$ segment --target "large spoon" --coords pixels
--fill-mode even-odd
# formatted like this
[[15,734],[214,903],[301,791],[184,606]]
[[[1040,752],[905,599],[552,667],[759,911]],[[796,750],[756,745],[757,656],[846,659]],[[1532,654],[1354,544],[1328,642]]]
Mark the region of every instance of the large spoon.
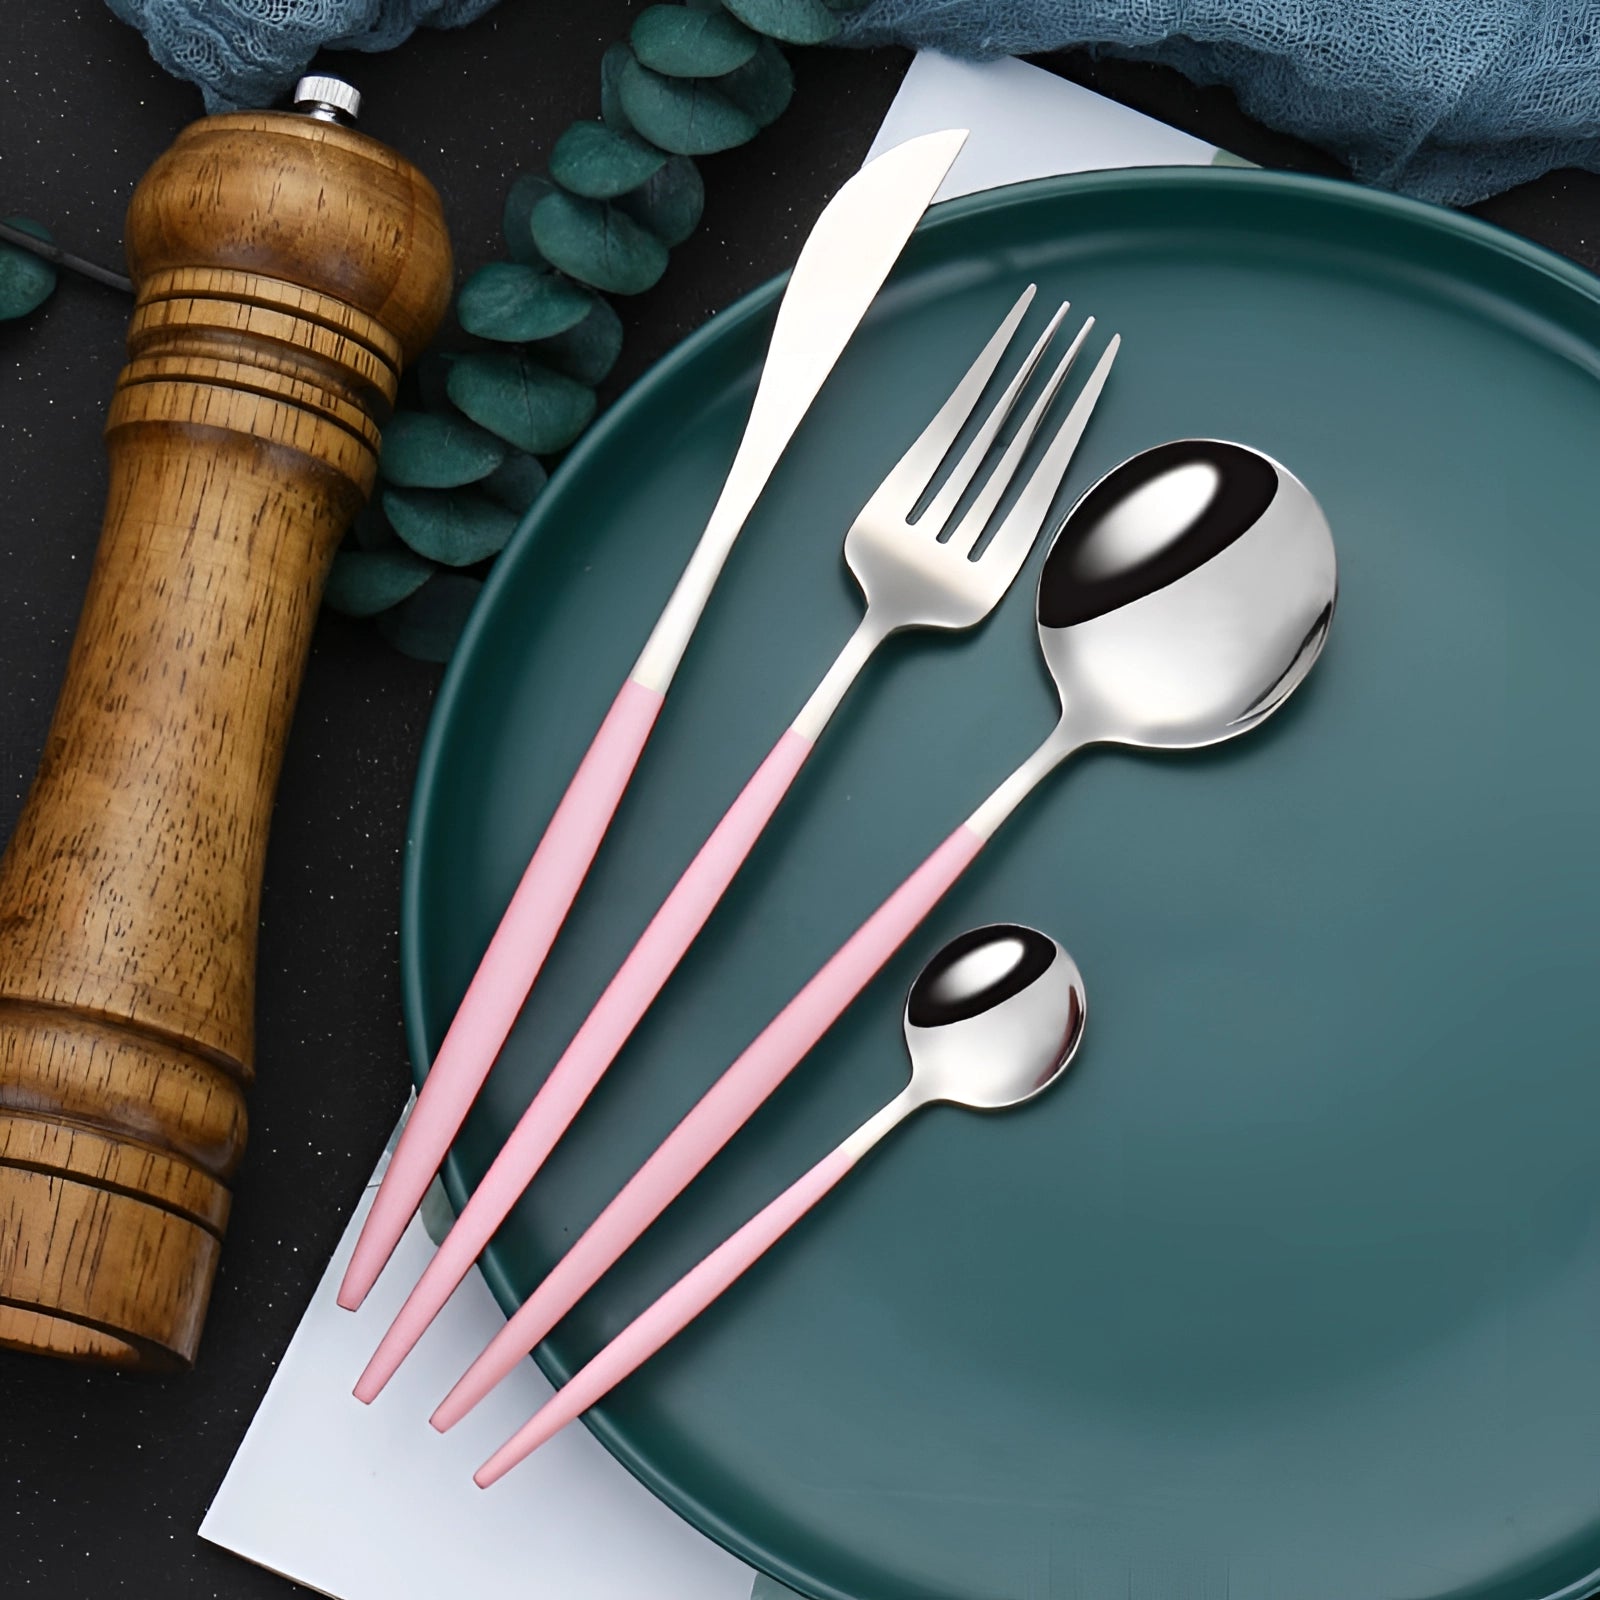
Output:
[[1292,473],[1258,451],[1231,443],[1184,439],[1131,457],[1089,489],[1070,512],[1047,554],[1037,593],[1038,640],[1063,706],[1058,723],[1042,744],[855,933],[712,1086],[506,1324],[432,1416],[436,1428],[451,1426],[530,1351],[683,1189],[792,1070],[934,906],[1031,790],[1068,757],[1097,742],[1155,750],[1197,748],[1230,739],[1258,725],[1285,703],[1320,655],[1335,606],[1337,565],[1328,525],[1313,496]]
[[913,1072],[906,1088],[662,1295],[579,1371],[474,1474],[479,1487],[487,1487],[613,1388],[706,1309],[883,1139],[916,1111],[937,1101],[985,1111],[1010,1108],[1031,1100],[1062,1077],[1077,1053],[1087,1011],[1079,968],[1057,940],[1029,928],[1002,923],[962,934],[939,951],[914,981],[905,1007],[904,1032]]

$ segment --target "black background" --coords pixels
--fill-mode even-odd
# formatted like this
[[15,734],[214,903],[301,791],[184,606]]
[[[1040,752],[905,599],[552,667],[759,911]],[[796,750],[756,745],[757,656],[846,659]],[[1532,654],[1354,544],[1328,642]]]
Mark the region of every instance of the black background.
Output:
[[[258,1085],[251,1101],[251,1139],[197,1370],[178,1379],[141,1380],[0,1352],[0,1595],[168,1600],[309,1593],[201,1543],[195,1531],[401,1106],[409,1083],[400,1022],[397,935],[401,847],[413,770],[439,671],[395,656],[368,627],[325,615],[318,630],[283,774],[267,867],[259,971]],[[89,283],[65,280],[44,311],[0,328],[0,838],[9,833],[40,753],[92,557],[105,486],[99,427],[121,358],[128,300]],[[354,79],[367,97],[361,127],[420,164],[442,192],[462,270],[497,256],[500,203],[516,172],[541,169],[553,140],[571,120],[598,114],[598,61],[645,0],[507,0],[485,19],[460,33],[424,33],[388,56],[332,55],[320,65]],[[0,101],[0,212],[43,220],[68,249],[119,266],[122,213],[135,182],[183,124],[202,113],[198,93],[155,67],[139,37],[94,0],[7,5]],[[719,308],[786,266],[828,195],[859,164],[905,68],[903,52],[793,51],[798,90],[789,112],[750,146],[706,161],[706,218],[655,291],[621,305],[629,337],[613,386],[626,382]],[[1043,63],[1261,163],[1337,172],[1337,164],[1242,118],[1226,91],[1197,91],[1173,74],[1068,54]],[[1485,204],[1483,215],[1600,268],[1600,177],[1563,172]]]

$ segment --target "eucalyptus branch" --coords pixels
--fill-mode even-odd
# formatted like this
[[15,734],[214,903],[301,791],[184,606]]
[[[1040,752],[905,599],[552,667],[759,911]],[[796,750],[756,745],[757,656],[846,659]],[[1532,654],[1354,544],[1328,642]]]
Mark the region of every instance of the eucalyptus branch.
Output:
[[620,355],[624,326],[607,297],[641,294],[661,279],[672,251],[696,230],[705,189],[695,159],[745,144],[787,108],[794,82],[780,44],[817,44],[831,37],[860,0],[692,0],[650,5],[634,19],[628,42],[612,45],[601,62],[600,119],[575,123],[552,146],[547,175],[523,174],[511,184],[502,219],[507,257],[475,270],[457,295],[457,321],[479,346],[423,358],[419,406],[399,411],[385,430],[378,493],[334,562],[325,603],[346,614],[370,617],[397,648],[430,659],[446,659],[480,587],[479,571],[498,554],[545,486],[547,461],[571,446],[599,409],[595,392]]

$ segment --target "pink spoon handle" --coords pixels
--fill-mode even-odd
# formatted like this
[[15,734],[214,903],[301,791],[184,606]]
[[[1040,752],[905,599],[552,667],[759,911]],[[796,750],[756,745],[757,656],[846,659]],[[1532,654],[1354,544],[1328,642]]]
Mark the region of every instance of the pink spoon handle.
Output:
[[664,695],[630,678],[622,687],[572,779],[518,885],[452,1021],[375,1196],[338,1294],[340,1306],[357,1309],[382,1271],[433,1178],[508,1035],[587,873],[659,714]]
[[374,1398],[411,1350],[543,1164],[689,948],[765,828],[814,745],[792,728],[780,739],[686,869],[539,1090],[384,1337],[354,1392],[363,1400]]
[[671,1287],[579,1371],[473,1475],[478,1487],[488,1487],[565,1425],[592,1406],[709,1306],[853,1168],[856,1157],[843,1145],[812,1168]]
[[647,1228],[773,1092],[920,923],[981,850],[986,839],[964,823],[922,864],[829,960],[704,1095],[574,1245],[474,1363],[433,1416],[434,1426],[444,1428],[456,1421],[517,1364]]

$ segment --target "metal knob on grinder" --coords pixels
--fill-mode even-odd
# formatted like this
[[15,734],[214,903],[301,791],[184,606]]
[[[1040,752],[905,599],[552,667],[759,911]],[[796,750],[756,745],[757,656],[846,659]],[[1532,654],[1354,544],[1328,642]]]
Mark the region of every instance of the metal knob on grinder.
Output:
[[388,148],[332,119],[360,106],[354,90],[331,79],[301,85],[310,113],[246,112],[208,118],[187,127],[136,188],[125,229],[137,303],[106,428],[110,483],[101,540],[43,759],[0,867],[0,1345],[149,1371],[184,1368],[194,1360],[246,1133],[245,1092],[253,1076],[254,968],[262,865],[278,771],[326,574],[340,539],[370,491],[401,368],[429,341],[447,305],[453,267],[438,196],[422,174]]
[[359,116],[362,101],[360,93],[349,83],[335,77],[314,75],[302,78],[297,84],[292,97],[295,108],[316,119],[332,122],[354,122]]

